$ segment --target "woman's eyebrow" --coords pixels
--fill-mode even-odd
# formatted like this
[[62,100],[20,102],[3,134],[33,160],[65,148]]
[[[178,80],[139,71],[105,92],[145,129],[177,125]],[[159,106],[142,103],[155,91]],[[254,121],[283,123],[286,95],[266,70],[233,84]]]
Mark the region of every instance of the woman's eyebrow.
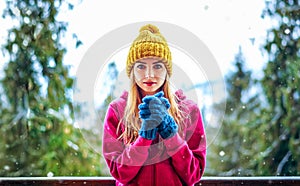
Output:
[[158,61],[153,63],[153,64],[162,63],[164,62],[160,60]]
[[[158,60],[160,61],[153,62],[153,64],[162,63],[164,62],[162,60]],[[146,62],[138,61],[136,61],[136,63],[147,64]]]
[[146,62],[136,61],[136,63],[139,63],[146,64]]

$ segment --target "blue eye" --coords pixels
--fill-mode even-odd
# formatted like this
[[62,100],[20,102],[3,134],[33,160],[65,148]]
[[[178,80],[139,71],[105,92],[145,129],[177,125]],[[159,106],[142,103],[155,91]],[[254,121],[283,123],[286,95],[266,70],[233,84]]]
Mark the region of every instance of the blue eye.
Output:
[[155,66],[154,64],[154,69],[161,69],[162,67],[162,65],[160,64],[156,64]]
[[145,65],[141,64],[137,65],[137,68],[140,69],[145,69],[147,67]]

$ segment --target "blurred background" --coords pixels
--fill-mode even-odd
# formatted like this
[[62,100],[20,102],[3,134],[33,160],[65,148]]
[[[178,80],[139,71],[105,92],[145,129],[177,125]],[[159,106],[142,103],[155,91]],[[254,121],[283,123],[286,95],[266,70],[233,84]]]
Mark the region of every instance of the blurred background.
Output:
[[[202,95],[201,108],[205,123],[209,123],[207,117],[214,117],[213,113],[225,112],[223,117],[215,117],[214,125],[210,124],[205,126],[208,138],[213,137],[208,147],[206,176],[283,176],[300,175],[300,44],[300,2],[295,0],[271,1],[251,0],[198,1],[194,0],[184,3],[178,0],[130,1],[113,0],[109,2],[76,0],[36,0],[14,1],[0,1],[0,9],[2,16],[0,22],[0,42],[1,46],[0,69],[0,177],[35,176],[105,176],[109,175],[101,153],[101,127],[108,104],[118,96],[117,84],[124,69],[127,49],[120,50],[112,55],[102,70],[95,86],[95,126],[88,123],[84,127],[77,124],[76,117],[85,117],[83,110],[84,105],[74,104],[73,95],[78,67],[84,55],[97,39],[121,26],[135,22],[152,20],[173,23],[190,31],[199,37],[206,45],[214,56],[223,75],[221,79],[210,83],[201,75],[197,76],[198,81],[193,88]],[[226,97],[214,102],[209,101],[212,93],[206,88],[219,81],[226,81]],[[176,50],[177,60],[191,60]],[[183,82],[181,88],[188,92],[191,87]],[[184,69],[187,74],[196,74],[190,69]]]

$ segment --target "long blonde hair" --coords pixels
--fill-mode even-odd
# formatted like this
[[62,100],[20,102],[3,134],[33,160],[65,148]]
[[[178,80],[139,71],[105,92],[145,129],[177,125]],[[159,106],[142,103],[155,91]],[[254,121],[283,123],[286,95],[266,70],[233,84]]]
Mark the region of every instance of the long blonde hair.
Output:
[[[124,130],[120,136],[119,135],[119,139],[123,139],[125,144],[129,144],[135,141],[138,136],[138,132],[140,128],[141,121],[138,114],[139,110],[138,111],[138,106],[142,101],[142,96],[139,90],[140,89],[136,83],[134,79],[134,76],[132,71],[131,70],[130,79],[130,89],[128,93],[127,103],[125,109],[124,115],[123,117],[118,124],[117,133],[119,133],[119,131],[122,127],[121,126],[122,122],[124,125]],[[164,83],[160,89],[164,92],[164,96],[169,100],[170,104],[169,114],[173,117],[175,121],[178,124],[179,134],[182,130],[183,121],[182,123],[183,116],[182,112],[180,109],[178,105],[178,99],[176,95],[172,93],[169,81],[169,76],[167,73],[166,78],[166,79]]]

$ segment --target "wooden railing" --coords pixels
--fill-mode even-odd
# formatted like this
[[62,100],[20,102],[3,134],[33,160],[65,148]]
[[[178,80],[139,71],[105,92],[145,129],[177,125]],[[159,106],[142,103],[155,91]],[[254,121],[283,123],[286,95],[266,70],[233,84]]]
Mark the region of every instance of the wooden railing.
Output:
[[[8,186],[25,185],[33,185],[44,186],[42,185],[50,186],[67,185],[78,186],[87,185],[85,186],[94,185],[107,186],[111,186],[115,185],[115,180],[111,177],[4,177],[0,178],[0,185]],[[200,182],[195,185],[214,186],[235,186],[239,185],[248,186],[264,186],[268,185],[269,186],[300,186],[300,177],[203,177]]]

